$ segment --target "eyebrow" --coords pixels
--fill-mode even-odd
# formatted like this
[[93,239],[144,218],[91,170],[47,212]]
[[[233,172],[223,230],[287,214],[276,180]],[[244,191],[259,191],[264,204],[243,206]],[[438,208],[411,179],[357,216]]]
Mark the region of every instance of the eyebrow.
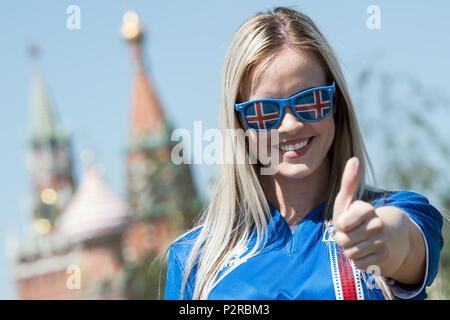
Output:
[[302,92],[315,88],[322,87],[320,86],[310,86],[293,94],[288,96],[289,97],[283,98],[278,98],[271,96],[269,96],[265,98],[261,98],[249,100],[249,102],[251,101],[267,99],[286,99],[294,96]]
[[287,98],[294,96],[302,92],[315,88],[322,87],[320,86],[312,86],[308,87],[291,95],[288,97]]

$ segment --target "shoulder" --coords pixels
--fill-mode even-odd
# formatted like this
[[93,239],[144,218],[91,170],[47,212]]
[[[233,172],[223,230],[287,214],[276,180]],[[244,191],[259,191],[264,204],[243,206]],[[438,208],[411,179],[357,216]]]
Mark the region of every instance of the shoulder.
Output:
[[413,191],[405,190],[400,191],[390,191],[386,193],[374,200],[375,204],[380,206],[385,205],[394,205],[402,207],[406,209],[418,209],[422,208],[422,209],[426,208],[433,209],[433,211],[437,211],[430,203],[427,197],[417,192]]
[[[201,230],[201,227],[197,227],[185,233],[176,239],[169,247],[169,254],[167,268],[166,286],[164,295],[164,299],[174,300],[176,299],[180,299],[180,295],[182,287],[183,279],[185,272],[187,259]],[[192,276],[189,278],[185,288],[184,297],[186,299],[191,299],[193,284]]]
[[417,192],[408,190],[403,190],[395,191],[382,189],[371,186],[366,186],[362,198],[362,200],[372,203],[375,207],[384,206],[393,204],[410,205],[417,205],[421,204],[430,205],[429,200],[423,195]]
[[408,190],[392,191],[377,189],[370,187],[365,194],[366,198],[363,200],[371,203],[375,208],[383,206],[391,206],[400,209],[406,213],[411,219],[422,227],[426,224],[433,227],[436,231],[441,229],[443,224],[443,217],[437,208],[430,203],[427,197],[417,192]]
[[432,236],[438,240],[440,247],[442,244],[442,236],[443,216],[437,208],[429,202],[428,198],[420,193],[408,190],[396,191],[389,191],[383,190],[383,192],[379,192],[371,199],[365,201],[371,202],[374,207],[389,206],[396,207],[404,212],[419,226],[426,236]]
[[169,259],[175,259],[179,262],[182,267],[184,266],[195,243],[202,229],[202,226],[198,226],[188,231],[181,236],[173,242],[170,246],[170,250]]

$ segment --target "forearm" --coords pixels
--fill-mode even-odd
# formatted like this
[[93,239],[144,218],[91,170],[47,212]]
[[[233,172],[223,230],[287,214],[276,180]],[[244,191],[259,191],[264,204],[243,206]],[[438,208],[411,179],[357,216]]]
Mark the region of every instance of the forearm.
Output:
[[425,243],[420,231],[418,228],[404,212],[398,208],[386,206],[376,209],[376,213],[383,221],[385,225],[386,239],[386,244],[389,250],[388,257],[381,267],[381,274],[404,284],[418,284],[425,278],[426,254]]

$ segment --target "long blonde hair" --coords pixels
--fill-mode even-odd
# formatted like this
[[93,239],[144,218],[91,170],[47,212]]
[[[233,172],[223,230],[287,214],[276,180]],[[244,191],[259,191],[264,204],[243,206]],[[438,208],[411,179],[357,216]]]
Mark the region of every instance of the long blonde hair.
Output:
[[[216,279],[227,256],[233,248],[248,244],[252,230],[256,230],[256,243],[243,258],[248,258],[256,254],[267,238],[267,227],[270,211],[258,174],[259,164],[253,164],[249,161],[239,162],[238,158],[244,154],[248,156],[248,143],[239,139],[235,140],[225,131],[240,129],[238,116],[234,109],[234,104],[241,99],[240,94],[242,85],[254,68],[287,44],[293,47],[311,52],[320,60],[329,77],[335,81],[337,90],[335,95],[336,111],[335,117],[336,131],[333,143],[329,151],[331,167],[328,196],[324,212],[324,225],[331,219],[334,200],[340,188],[340,180],[346,161],[354,155],[360,159],[360,178],[356,194],[356,199],[362,199],[365,188],[367,165],[371,167],[345,81],[337,60],[329,44],[310,18],[298,11],[280,6],[272,11],[255,15],[242,24],[234,35],[225,57],[222,73],[222,88],[220,102],[219,126],[224,138],[222,155],[232,156],[234,161],[223,161],[208,205],[202,213],[195,228],[199,228],[199,235],[195,240],[189,257],[186,263],[180,298],[184,298],[184,291],[188,278],[197,264],[192,299],[206,299],[211,291],[224,275]],[[391,297],[388,286],[382,280],[382,290],[387,298]],[[175,242],[185,236],[191,230],[178,238]]]

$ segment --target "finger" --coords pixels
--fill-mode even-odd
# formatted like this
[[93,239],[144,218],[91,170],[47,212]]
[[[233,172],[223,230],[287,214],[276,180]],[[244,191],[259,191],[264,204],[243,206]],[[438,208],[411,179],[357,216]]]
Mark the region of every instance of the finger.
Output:
[[377,236],[376,237],[372,237],[364,241],[358,243],[348,248],[344,248],[344,253],[349,259],[356,260],[361,259],[371,254],[376,254],[374,253],[381,252],[385,247],[385,243],[381,237]]
[[366,270],[369,266],[374,265],[376,265],[381,268],[381,265],[385,262],[389,255],[387,248],[382,250],[374,254],[370,254],[364,257],[358,259],[354,259],[353,261],[356,267],[361,270]]
[[377,239],[383,235],[384,225],[379,217],[375,217],[375,218],[367,220],[362,224],[356,228],[348,232],[337,231],[335,234],[335,240],[338,245],[344,248],[348,248],[368,239],[376,237]]
[[375,215],[375,210],[373,206],[369,203],[359,200],[355,200],[350,206],[346,212],[347,214],[341,216],[336,220],[335,225],[336,230],[346,232],[348,232],[354,229],[363,223],[367,220],[373,218]]
[[341,180],[341,184],[340,189],[335,199],[333,214],[333,220],[335,221],[342,213],[346,211],[352,202],[357,188],[359,177],[359,160],[355,157],[351,157],[346,163],[343,174]]
[[361,259],[372,254],[376,253],[377,249],[373,244],[372,240],[368,239],[346,249],[344,249],[344,255],[350,259],[355,260]]
[[361,242],[368,240],[370,236],[364,229],[364,225],[360,227],[362,228],[358,228],[354,230],[349,233],[340,232],[340,231],[336,232],[335,236],[335,240],[338,245],[344,249],[353,247],[354,246]]

